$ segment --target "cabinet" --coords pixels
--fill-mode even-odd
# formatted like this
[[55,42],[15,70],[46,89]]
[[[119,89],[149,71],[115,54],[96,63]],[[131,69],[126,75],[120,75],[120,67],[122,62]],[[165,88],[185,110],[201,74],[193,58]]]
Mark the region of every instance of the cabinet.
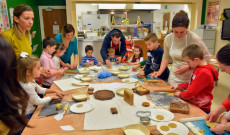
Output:
[[213,55],[215,51],[215,46],[216,30],[214,29],[195,29],[194,32],[195,33],[201,38],[207,47],[207,48],[211,55]]

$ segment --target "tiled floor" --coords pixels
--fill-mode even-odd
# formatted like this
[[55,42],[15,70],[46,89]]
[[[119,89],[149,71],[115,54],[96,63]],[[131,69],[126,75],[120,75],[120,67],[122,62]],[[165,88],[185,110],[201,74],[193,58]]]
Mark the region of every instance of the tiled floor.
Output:
[[[213,110],[218,106],[227,98],[230,93],[230,74],[228,74],[224,72],[221,72],[220,70],[219,75],[219,80],[217,86],[215,86],[215,87],[212,93],[213,93],[214,99],[213,97],[212,103],[211,110]],[[170,65],[169,63],[168,68],[171,69],[171,64]]]

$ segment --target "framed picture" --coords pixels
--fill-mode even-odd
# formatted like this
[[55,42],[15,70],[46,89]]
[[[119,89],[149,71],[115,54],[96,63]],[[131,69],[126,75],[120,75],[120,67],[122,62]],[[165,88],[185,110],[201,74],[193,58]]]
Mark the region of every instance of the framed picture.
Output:
[[206,18],[206,24],[212,26],[217,26],[219,17],[219,0],[208,0],[207,3]]

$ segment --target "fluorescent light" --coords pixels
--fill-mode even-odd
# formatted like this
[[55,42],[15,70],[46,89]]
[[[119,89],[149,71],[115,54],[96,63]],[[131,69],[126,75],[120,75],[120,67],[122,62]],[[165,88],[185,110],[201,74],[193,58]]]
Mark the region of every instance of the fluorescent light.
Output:
[[99,4],[99,9],[125,9],[126,5],[127,4]]
[[161,4],[134,4],[133,7],[133,9],[147,9],[145,10],[152,9],[161,9]]
[[93,6],[99,5],[97,4],[90,4]]

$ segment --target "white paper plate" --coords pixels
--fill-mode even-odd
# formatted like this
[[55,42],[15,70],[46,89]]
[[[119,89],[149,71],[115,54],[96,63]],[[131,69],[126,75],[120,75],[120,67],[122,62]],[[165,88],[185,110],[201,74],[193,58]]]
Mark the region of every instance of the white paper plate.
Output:
[[[150,110],[151,114],[151,117],[150,118],[156,121],[170,121],[174,118],[174,114],[171,112],[167,110],[163,109],[152,109]],[[161,115],[164,116],[164,119],[162,120],[157,119],[156,117],[157,115]]]
[[74,78],[79,79],[84,76],[81,74],[77,74],[79,75],[75,75]]
[[119,76],[117,77],[122,78],[129,78],[129,74],[127,73],[121,73],[117,75]]
[[81,85],[79,86],[89,85],[89,83],[80,81],[79,80],[76,80],[72,81],[72,84],[75,85]]
[[[171,121],[167,122],[161,122],[157,124],[157,130],[161,132],[159,133],[166,135],[170,133],[174,133],[180,135],[187,135],[189,132],[188,128],[183,124],[179,122],[174,121]],[[174,128],[169,127],[169,130],[167,131],[163,131],[159,128],[162,126],[168,126],[169,123],[173,123],[177,125],[177,126],[178,127]]]
[[91,70],[98,70],[102,68],[98,66],[97,66],[92,66],[88,68]]
[[[81,102],[79,103],[74,104],[70,107],[70,111],[76,113],[83,113],[88,112],[94,109],[94,105],[90,103],[86,102]],[[84,105],[82,107],[78,107],[76,106],[80,104]]]
[[91,71],[87,68],[81,68],[80,70],[79,68],[79,73],[82,74],[89,74],[90,72]]
[[125,79],[122,79],[122,82],[127,83],[134,83],[138,81],[137,79],[133,78],[129,78]]

